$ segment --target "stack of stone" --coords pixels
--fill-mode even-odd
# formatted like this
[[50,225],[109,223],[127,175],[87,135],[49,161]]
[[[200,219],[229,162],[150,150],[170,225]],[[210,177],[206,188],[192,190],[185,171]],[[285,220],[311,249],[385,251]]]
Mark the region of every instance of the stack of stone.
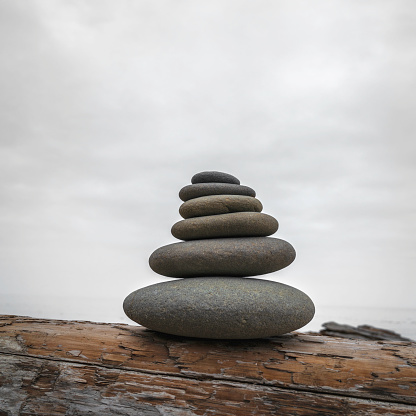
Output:
[[155,284],[135,291],[126,298],[123,306],[128,318],[150,329],[171,334],[191,337],[225,339],[249,339],[280,335],[301,328],[312,319],[315,311],[313,302],[306,294],[288,285],[249,277],[274,272],[291,264],[295,258],[295,250],[287,241],[269,237],[278,230],[278,222],[274,217],[260,212],[263,208],[252,188],[241,185],[238,179],[226,173],[208,171],[194,175],[190,184],[181,189],[179,196],[184,202],[178,210],[183,219],[172,226],[172,236],[185,241],[161,247],[150,256],[149,265],[155,272],[178,280]]

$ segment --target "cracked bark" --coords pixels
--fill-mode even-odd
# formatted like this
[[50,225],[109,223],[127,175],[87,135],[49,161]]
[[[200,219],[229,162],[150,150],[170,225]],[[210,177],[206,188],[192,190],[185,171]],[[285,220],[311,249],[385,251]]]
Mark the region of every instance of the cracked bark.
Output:
[[263,340],[226,341],[189,339],[156,333],[136,326],[69,321],[45,320],[13,316],[0,316],[0,415],[82,415],[90,413],[104,415],[263,415],[274,414],[297,415],[371,415],[416,415],[416,344],[411,342],[353,340],[295,333]]

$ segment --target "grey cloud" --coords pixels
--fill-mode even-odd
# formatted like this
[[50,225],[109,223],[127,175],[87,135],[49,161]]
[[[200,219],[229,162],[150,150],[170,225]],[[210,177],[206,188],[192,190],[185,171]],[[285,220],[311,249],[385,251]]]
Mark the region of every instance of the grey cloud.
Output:
[[[65,290],[76,295],[81,280],[90,291],[98,287],[101,295],[112,293],[112,276],[116,276],[122,294],[123,276],[127,287],[159,279],[148,270],[147,257],[156,247],[173,241],[168,229],[178,219],[179,191],[197,171],[216,169],[230,172],[255,189],[267,212],[276,216],[281,225],[277,235],[293,243],[298,251],[297,262],[278,276],[308,285],[319,304],[339,292],[354,297],[356,283],[366,288],[350,302],[365,303],[365,291],[374,290],[371,303],[383,306],[393,292],[391,304],[413,305],[410,277],[415,266],[410,252],[414,244],[414,177],[414,91],[416,59],[414,48],[416,10],[412,2],[339,2],[336,7],[326,2],[168,2],[37,2],[2,2],[1,41],[6,58],[1,65],[2,178],[0,220],[4,253],[2,278],[11,293],[25,287],[36,292]],[[399,284],[388,287],[393,272]]]

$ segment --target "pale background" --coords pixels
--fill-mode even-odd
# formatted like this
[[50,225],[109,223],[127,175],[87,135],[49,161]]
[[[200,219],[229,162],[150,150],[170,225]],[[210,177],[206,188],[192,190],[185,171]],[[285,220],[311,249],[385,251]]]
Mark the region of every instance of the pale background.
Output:
[[128,322],[120,307],[125,296],[137,288],[170,279],[154,274],[148,266],[148,256],[159,246],[174,242],[169,228],[180,219],[178,191],[200,170],[227,171],[255,190],[267,213],[277,217],[281,227],[275,236],[289,241],[297,251],[297,260],[286,269],[263,277],[295,286],[313,298],[318,311],[315,326],[334,317],[341,309],[345,311],[344,323],[370,323],[371,317],[361,310],[383,311],[392,317],[400,308],[403,318],[415,323],[416,168],[415,156],[416,98],[416,3],[412,1],[314,1],[236,0],[206,1],[0,0],[0,137],[1,149],[0,262],[1,312],[53,318]]

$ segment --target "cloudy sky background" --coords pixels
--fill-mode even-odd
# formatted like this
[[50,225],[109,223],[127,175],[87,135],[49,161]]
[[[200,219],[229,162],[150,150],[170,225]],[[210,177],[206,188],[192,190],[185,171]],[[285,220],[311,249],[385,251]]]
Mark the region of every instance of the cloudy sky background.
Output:
[[[295,286],[308,294],[318,306],[415,308],[416,178],[416,96],[416,4],[412,1],[230,1],[122,1],[0,0],[0,142],[1,146],[0,265],[0,287],[4,299],[26,299],[26,314],[58,317],[51,300],[67,299],[64,318],[71,319],[78,310],[99,310],[104,301],[107,320],[119,320],[122,301],[132,290],[168,279],[151,272],[147,257],[158,247],[175,241],[169,230],[180,217],[178,192],[197,171],[214,170],[229,172],[256,190],[265,212],[276,217],[281,225],[275,236],[289,241],[297,251],[297,260],[286,269],[263,277]],[[0,313],[22,313],[18,306],[9,300]]]

